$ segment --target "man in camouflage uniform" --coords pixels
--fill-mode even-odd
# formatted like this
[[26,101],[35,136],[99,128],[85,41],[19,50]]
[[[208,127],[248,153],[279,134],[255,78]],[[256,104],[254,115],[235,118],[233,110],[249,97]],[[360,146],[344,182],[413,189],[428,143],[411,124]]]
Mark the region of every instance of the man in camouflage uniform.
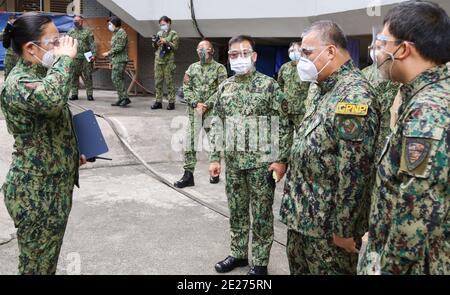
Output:
[[450,199],[449,168],[450,148],[450,75],[445,63],[450,60],[448,32],[450,31],[450,19],[446,12],[436,4],[429,2],[405,2],[392,9],[387,15],[384,22],[385,26],[375,45],[378,66],[383,77],[404,84],[401,88],[402,104],[399,110],[399,119],[383,151],[377,171],[375,187],[373,191],[368,244],[358,273],[369,274],[450,275],[450,227],[449,218]]
[[[4,77],[5,81],[11,71],[17,63],[18,61],[18,57],[11,46],[9,46],[6,50],[5,54],[4,63]],[[16,15],[11,15],[6,26],[4,31],[1,34],[1,38],[3,41],[3,35],[6,30],[11,30],[14,23],[16,19]]]
[[[217,272],[224,273],[231,271],[235,268],[248,265],[248,250],[250,226],[253,232],[252,247],[253,266],[249,273],[251,275],[262,275],[267,274],[267,268],[274,236],[272,207],[274,199],[275,181],[273,175],[273,170],[279,179],[283,179],[286,168],[288,147],[286,143],[286,138],[288,127],[288,119],[284,116],[280,116],[280,103],[283,98],[283,94],[276,81],[256,71],[254,66],[258,55],[253,51],[254,41],[250,36],[238,36],[229,41],[229,52],[231,68],[237,74],[220,85],[213,110],[214,116],[210,138],[212,143],[211,163],[210,170],[211,176],[216,177],[221,174],[220,153],[221,147],[226,145],[225,153],[226,173],[226,190],[230,212],[231,251],[230,256],[215,266]],[[275,130],[271,120],[279,121],[279,133]],[[261,146],[262,141],[270,146]],[[250,220],[250,209],[253,221]]]
[[[304,34],[302,44],[302,59],[299,66],[301,80],[308,81],[318,80],[316,94],[294,139],[289,162],[290,169],[288,175],[280,213],[282,222],[288,226],[288,236],[287,251],[291,274],[355,274],[358,260],[358,248],[361,244],[361,239],[367,231],[367,220],[369,199],[365,189],[372,168],[378,125],[377,112],[373,104],[374,98],[374,90],[353,63],[347,50],[347,39],[338,25],[329,21],[314,23]],[[307,71],[314,66],[315,72]]]
[[379,134],[376,147],[376,159],[378,159],[384,147],[386,140],[388,136],[391,132],[391,108],[398,93],[400,88],[400,84],[392,81],[384,81],[377,77],[376,72],[376,67],[373,65],[367,67],[362,71],[367,80],[372,84],[376,91],[376,95],[377,103],[380,107],[380,127]]
[[174,78],[176,69],[175,58],[175,53],[178,49],[179,38],[177,32],[171,29],[171,19],[163,15],[160,20],[160,30],[157,35],[159,40],[152,43],[155,50],[155,76],[156,98],[156,103],[150,108],[154,110],[162,108],[162,104],[164,92],[164,80],[166,83],[168,94],[168,100],[169,104],[167,110],[175,110],[175,103],[176,95]]
[[[84,28],[83,25],[84,19],[80,16],[76,16],[74,19],[74,28],[67,34],[78,41],[78,51],[77,56],[72,65],[72,80],[71,91],[72,95],[70,100],[78,100],[79,78],[82,77],[86,88],[87,96],[88,101],[93,101],[93,81],[92,76],[94,68],[93,64],[96,54],[96,47],[94,35],[88,28]],[[92,54],[90,61],[87,61],[84,53],[91,52]]]
[[[197,50],[200,60],[190,66],[185,75],[183,88],[185,97],[187,104],[187,111],[189,118],[189,125],[186,144],[185,159],[184,167],[185,173],[181,180],[174,184],[177,188],[182,188],[195,185],[193,173],[197,162],[196,154],[198,139],[203,122],[203,117],[212,110],[214,104],[213,100],[220,84],[227,79],[227,72],[225,66],[217,62],[213,59],[214,55],[214,49],[210,41],[204,40],[198,44]],[[219,182],[219,178],[211,178],[210,182],[214,184]]]
[[[4,194],[6,207],[17,229],[17,236],[20,253],[19,258],[19,274],[46,275],[55,274],[65,231],[72,205],[72,196],[74,185],[78,185],[79,152],[72,122],[72,116],[67,103],[69,91],[70,71],[72,59],[76,54],[76,42],[62,44],[56,54],[60,55],[49,70],[38,63],[32,64],[38,60],[28,54],[27,59],[20,59],[17,65],[12,71],[1,91],[0,100],[1,108],[6,120],[9,133],[15,137],[14,150],[11,166],[2,190]],[[57,27],[48,19],[49,28],[46,32],[58,37]],[[51,50],[51,46],[41,43],[46,50]],[[30,45],[30,50],[39,51],[35,45]]]
[[104,57],[109,57],[111,61],[112,67],[112,81],[116,90],[118,94],[118,101],[111,106],[117,106],[124,107],[128,106],[131,102],[128,95],[128,91],[125,85],[125,80],[124,82],[126,68],[129,60],[128,53],[128,36],[126,32],[122,27],[122,23],[120,19],[115,16],[111,17],[108,25],[108,29],[113,33],[111,44],[111,50],[103,54]]
[[293,42],[289,49],[289,56],[291,60],[282,66],[278,75],[278,83],[282,91],[284,92],[286,101],[285,106],[286,110],[285,111],[288,115],[293,131],[297,130],[303,118],[306,109],[305,102],[307,98],[310,85],[310,83],[300,81],[297,69],[298,62],[300,58],[300,52],[301,42]]

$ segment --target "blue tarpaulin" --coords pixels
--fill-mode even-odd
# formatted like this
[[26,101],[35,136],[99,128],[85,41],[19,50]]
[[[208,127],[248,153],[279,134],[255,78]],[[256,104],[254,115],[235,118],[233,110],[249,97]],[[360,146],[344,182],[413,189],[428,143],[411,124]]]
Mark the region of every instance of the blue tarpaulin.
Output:
[[[73,26],[73,18],[72,16],[57,14],[58,15],[52,14],[46,14],[49,15],[61,33],[65,33],[69,31]],[[7,13],[4,12],[0,13],[0,30],[3,31],[7,23],[9,16],[13,13]],[[1,45],[0,46],[0,69],[4,70],[4,61],[5,53],[6,49]],[[15,15],[19,15],[21,14],[17,14]]]

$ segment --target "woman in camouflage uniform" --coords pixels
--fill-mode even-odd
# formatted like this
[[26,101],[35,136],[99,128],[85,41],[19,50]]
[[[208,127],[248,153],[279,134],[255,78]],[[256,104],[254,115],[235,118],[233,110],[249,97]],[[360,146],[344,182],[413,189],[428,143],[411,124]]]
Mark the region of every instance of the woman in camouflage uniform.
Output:
[[15,140],[11,166],[5,183],[2,188],[7,209],[17,228],[17,236],[20,253],[19,262],[19,274],[55,274],[59,255],[72,203],[73,186],[78,184],[78,172],[79,166],[86,163],[85,157],[79,155],[76,138],[72,123],[72,116],[67,103],[70,88],[70,68],[77,51],[77,41],[69,37],[60,38],[59,33],[54,23],[47,16],[36,14],[25,14],[17,19],[11,31],[5,36],[11,43],[13,49],[20,57],[19,62],[9,75],[1,92],[0,98],[1,108],[6,120],[8,131],[13,135]]

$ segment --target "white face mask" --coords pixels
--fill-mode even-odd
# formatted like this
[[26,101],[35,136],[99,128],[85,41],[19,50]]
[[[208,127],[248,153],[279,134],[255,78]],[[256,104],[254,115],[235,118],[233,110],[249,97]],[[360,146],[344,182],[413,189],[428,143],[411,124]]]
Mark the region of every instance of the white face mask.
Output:
[[54,54],[54,50],[52,50],[48,51],[41,47],[35,44],[38,47],[42,50],[46,52],[45,53],[42,59],[42,60],[38,57],[35,55],[33,55],[36,59],[40,61],[41,65],[48,69],[52,68],[56,58]]
[[109,23],[108,28],[108,29],[110,32],[114,32],[114,28],[113,24]]
[[313,62],[308,59],[309,58],[301,57],[297,66],[298,73],[300,78],[303,82],[317,82],[319,74],[331,63],[330,59],[325,66],[319,71],[317,69],[314,63],[318,60],[318,59],[327,49],[326,47],[316,58]]
[[237,76],[247,74],[252,69],[254,65],[253,64],[252,57],[244,58],[240,56],[238,58],[234,59],[230,59],[230,62],[231,70],[235,72]]

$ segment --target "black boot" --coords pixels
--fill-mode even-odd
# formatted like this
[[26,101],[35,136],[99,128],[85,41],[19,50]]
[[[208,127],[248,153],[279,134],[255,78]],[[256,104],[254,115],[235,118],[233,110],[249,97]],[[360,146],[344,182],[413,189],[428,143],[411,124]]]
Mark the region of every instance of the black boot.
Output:
[[72,101],[75,101],[79,99],[78,96],[79,95],[71,95],[73,96],[69,99]]
[[195,186],[194,177],[192,172],[186,170],[183,176],[179,181],[174,184],[174,186],[181,189],[187,187]]
[[94,101],[94,97],[92,95],[88,95],[87,98],[88,101]]
[[253,266],[248,273],[248,275],[266,276],[268,275],[268,272],[267,267],[257,266]]
[[169,110],[175,110],[175,103],[169,103],[168,108],[167,106],[167,110],[171,111]]
[[120,106],[123,107],[127,107],[131,102],[132,101],[128,98],[127,98],[123,100]]
[[214,177],[211,176],[210,179],[210,183],[213,184],[218,184],[220,181],[220,176]]
[[160,102],[155,102],[153,106],[151,106],[152,111],[153,110],[162,109],[162,103]]
[[229,256],[224,260],[220,262],[215,265],[215,270],[219,273],[226,273],[230,272],[236,268],[239,267],[243,267],[248,266],[248,259],[238,259],[231,256]]
[[123,104],[124,99],[120,99],[115,103],[110,105],[113,106],[121,106],[122,102]]

